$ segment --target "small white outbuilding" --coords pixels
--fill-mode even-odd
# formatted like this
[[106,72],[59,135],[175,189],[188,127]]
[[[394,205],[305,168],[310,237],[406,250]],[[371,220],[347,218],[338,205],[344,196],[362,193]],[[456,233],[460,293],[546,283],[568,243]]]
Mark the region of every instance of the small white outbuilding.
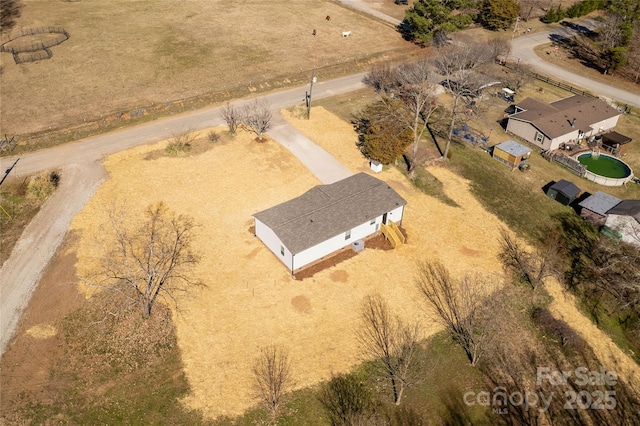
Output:
[[255,234],[292,273],[324,257],[350,245],[355,241],[364,239],[379,232],[382,224],[401,223],[406,202],[401,196],[386,183],[366,173],[362,172],[331,184],[315,186],[299,197],[254,214]]
[[381,172],[383,170],[383,166],[380,162],[376,161],[372,161],[371,160],[370,165],[371,170],[377,173]]

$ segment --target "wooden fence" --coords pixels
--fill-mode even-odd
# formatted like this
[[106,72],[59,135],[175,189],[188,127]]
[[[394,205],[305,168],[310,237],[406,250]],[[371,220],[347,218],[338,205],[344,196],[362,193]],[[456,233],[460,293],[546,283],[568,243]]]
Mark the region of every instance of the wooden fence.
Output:
[[[40,60],[52,58],[52,54],[49,48],[63,42],[69,38],[68,32],[61,27],[38,27],[34,28],[22,28],[9,34],[0,39],[0,52],[6,52],[11,53],[16,64],[27,62],[34,62]],[[54,34],[57,36],[46,39],[34,41],[27,43],[19,43],[14,46],[6,46],[10,42],[25,36],[37,35],[38,34]]]
[[570,92],[580,96],[597,97],[591,93],[574,87],[564,83],[560,81],[554,80],[544,75],[536,73],[527,69],[523,67],[505,62],[503,65],[505,67],[518,72],[523,72],[529,75],[538,80],[542,81],[546,83]]

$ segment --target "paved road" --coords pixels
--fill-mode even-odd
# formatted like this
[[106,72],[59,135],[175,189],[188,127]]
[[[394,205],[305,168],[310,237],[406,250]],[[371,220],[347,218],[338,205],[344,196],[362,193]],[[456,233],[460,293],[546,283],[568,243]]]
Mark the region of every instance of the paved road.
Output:
[[[527,64],[540,73],[548,76],[553,79],[565,81],[572,85],[583,88],[593,93],[608,99],[616,100],[625,104],[636,106],[640,106],[640,94],[621,89],[575,74],[568,70],[546,62],[536,55],[533,49],[538,45],[548,43],[558,37],[570,37],[576,34],[580,31],[580,27],[576,28],[571,28],[567,26],[561,26],[555,29],[524,35],[514,39],[512,42],[512,49],[509,59],[520,58],[522,62]],[[595,28],[597,22],[590,20],[586,20],[579,23],[585,30]]]

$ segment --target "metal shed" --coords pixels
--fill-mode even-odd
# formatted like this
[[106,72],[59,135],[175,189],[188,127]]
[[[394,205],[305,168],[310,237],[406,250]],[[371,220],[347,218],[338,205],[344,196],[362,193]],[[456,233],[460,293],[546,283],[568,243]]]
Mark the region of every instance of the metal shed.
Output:
[[550,198],[554,199],[562,204],[567,205],[576,199],[581,193],[581,189],[571,182],[565,180],[561,180],[550,186],[546,193]]

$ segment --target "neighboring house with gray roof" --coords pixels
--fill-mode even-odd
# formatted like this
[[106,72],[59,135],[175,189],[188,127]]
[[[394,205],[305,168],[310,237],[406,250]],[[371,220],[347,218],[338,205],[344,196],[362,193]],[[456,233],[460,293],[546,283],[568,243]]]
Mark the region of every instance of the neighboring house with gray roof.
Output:
[[581,207],[580,214],[581,217],[599,227],[605,224],[608,211],[613,208],[622,201],[616,197],[601,191],[598,191],[581,201],[578,205]]
[[255,235],[293,272],[353,243],[376,233],[380,230],[380,224],[392,221],[399,224],[402,219],[406,201],[386,183],[366,173],[362,172],[331,184],[315,186],[298,197],[253,215],[255,226]]
[[527,98],[515,105],[515,112],[508,116],[506,130],[518,136],[544,150],[555,150],[563,143],[578,142],[593,135],[605,132],[615,127],[621,112],[612,106],[597,98],[576,95],[546,104],[535,99]]
[[623,200],[607,212],[606,226],[619,232],[622,236],[621,240],[634,245],[640,247],[640,200]]

